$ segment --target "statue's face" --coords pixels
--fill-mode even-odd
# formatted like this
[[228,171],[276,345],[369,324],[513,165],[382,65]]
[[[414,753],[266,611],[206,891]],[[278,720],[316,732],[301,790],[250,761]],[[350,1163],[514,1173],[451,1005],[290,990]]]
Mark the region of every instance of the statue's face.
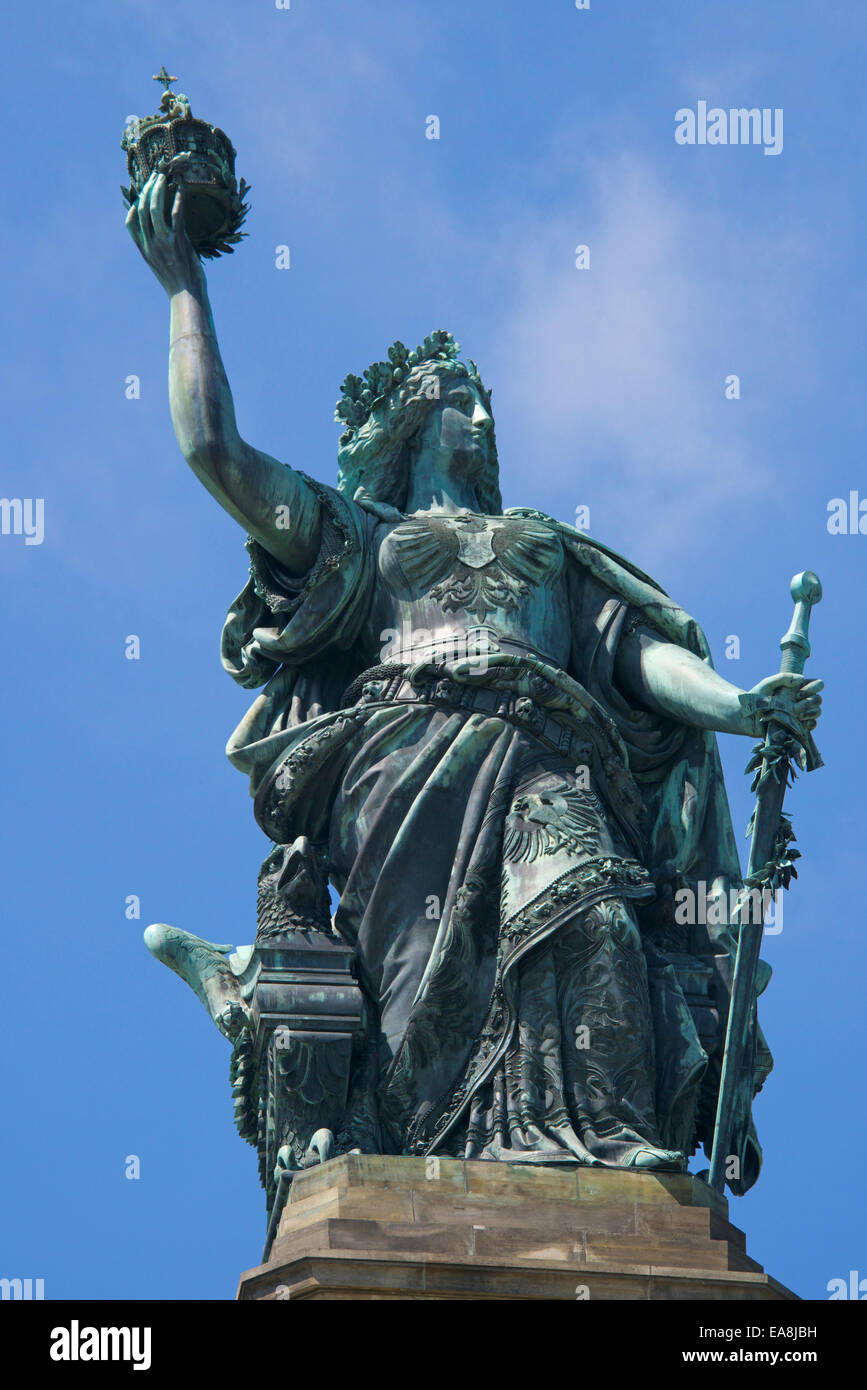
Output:
[[491,457],[494,426],[493,421],[476,386],[468,378],[447,378],[441,382],[441,397],[429,413],[419,437],[420,450],[435,455],[446,469],[457,476],[475,478],[481,473]]

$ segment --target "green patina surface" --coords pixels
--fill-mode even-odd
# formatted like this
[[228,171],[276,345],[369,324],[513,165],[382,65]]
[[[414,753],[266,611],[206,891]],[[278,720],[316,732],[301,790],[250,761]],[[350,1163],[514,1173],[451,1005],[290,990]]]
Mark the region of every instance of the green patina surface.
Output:
[[[177,160],[174,136],[191,132],[188,101],[171,93],[164,68],[163,112],[136,138],[127,138],[131,175],[127,227],[171,301],[170,402],[179,448],[195,475],[247,533],[251,576],[226,616],[221,655],[228,674],[258,695],[227,746],[231,762],[249,777],[256,819],[273,845],[260,871],[256,942],[235,952],[167,925],[147,929],[149,949],[190,983],[233,1046],[231,1072],[238,1128],[256,1147],[272,1209],[290,1173],[339,1152],[355,1151],[682,1171],[696,1147],[716,1145],[714,1183],[742,1193],[757,1179],[761,1158],[750,1107],[772,1064],[755,1009],[769,976],[738,893],[743,883],[716,744],[718,731],[762,739],[752,763],[758,796],[748,888],[787,885],[795,856],[779,789],[793,756],[806,768],[819,765],[810,733],[819,715],[821,683],[803,677],[808,610],[819,594],[814,576],[801,576],[782,669],[745,692],[715,673],[701,627],[634,564],[538,509],[502,507],[491,395],[450,334],[440,329],[411,352],[401,343],[342,387],[336,488],[263,453],[239,437],[200,258],[237,242],[241,204],[226,136],[200,121],[204,144]],[[189,211],[207,178],[225,225],[191,240]],[[674,909],[691,894],[697,910],[687,922]],[[340,895],[332,922],[327,883]]]

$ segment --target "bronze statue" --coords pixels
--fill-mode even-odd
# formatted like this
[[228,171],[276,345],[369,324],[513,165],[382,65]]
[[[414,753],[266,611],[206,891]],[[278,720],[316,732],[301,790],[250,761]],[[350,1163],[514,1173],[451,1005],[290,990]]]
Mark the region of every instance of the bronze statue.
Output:
[[[222,640],[222,663],[236,681],[260,692],[227,746],[231,762],[249,776],[257,821],[274,845],[261,871],[257,945],[237,954],[169,927],[149,927],[149,946],[192,984],[235,1047],[233,1070],[240,1131],[258,1145],[270,1196],[279,1172],[349,1150],[682,1171],[699,1143],[711,1143],[736,940],[726,905],[742,881],[714,733],[761,736],[773,716],[806,748],[819,713],[821,682],[779,672],[744,692],[714,672],[703,632],[642,570],[571,527],[528,507],[502,510],[490,394],[449,333],[435,332],[413,353],[397,341],[383,361],[344,382],[336,489],[258,450],[239,436],[200,261],[184,231],[184,188],[169,166],[148,176],[126,219],[138,248],[171,299],[170,404],[178,445],[197,478],[249,535],[250,579],[228,613]],[[731,1123],[729,1187],[742,1193],[756,1180],[761,1160],[749,1104],[773,1064],[751,1005],[771,972],[760,966],[748,1011],[750,1086]],[[325,991],[332,957],[337,980],[323,1025],[310,987],[294,1026],[280,1032],[278,1010],[255,992],[316,979]],[[674,905],[705,893],[714,908],[684,921]],[[332,926],[325,879],[340,896]]]

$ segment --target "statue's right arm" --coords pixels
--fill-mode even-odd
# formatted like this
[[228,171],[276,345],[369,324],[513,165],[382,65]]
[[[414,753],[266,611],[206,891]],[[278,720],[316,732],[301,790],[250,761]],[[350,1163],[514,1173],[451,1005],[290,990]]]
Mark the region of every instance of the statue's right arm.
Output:
[[301,574],[310,568],[318,553],[321,523],[318,498],[293,469],[247,444],[238,434],[232,397],[218,347],[203,268],[184,231],[182,184],[175,195],[170,218],[167,213],[167,178],[159,173],[150,177],[127,215],[127,225],[142,255],[169,295],[171,315],[169,390],[172,419],[180,449],[194,473],[231,516],[293,574]]

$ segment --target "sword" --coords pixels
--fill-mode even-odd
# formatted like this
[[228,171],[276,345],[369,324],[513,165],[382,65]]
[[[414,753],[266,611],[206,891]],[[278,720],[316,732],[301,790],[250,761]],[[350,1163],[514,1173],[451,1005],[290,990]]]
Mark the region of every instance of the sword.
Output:
[[[737,929],[737,950],[732,981],[708,1183],[722,1195],[727,1176],[725,1172],[739,1097],[745,1084],[749,1085],[752,1100],[752,1049],[748,1045],[755,1008],[755,986],[764,926],[764,915],[772,890],[778,886],[788,887],[790,877],[797,875],[791,864],[798,853],[787,848],[794,835],[782,809],[788,782],[795,729],[782,713],[775,713],[767,724],[763,743],[758,746],[747,770],[756,769],[756,804],[748,831],[753,831],[745,884],[732,915],[732,926]],[[806,571],[793,578],[790,591],[796,605],[790,628],[781,640],[781,674],[802,674],[811,649],[807,638],[811,607],[822,598],[822,586],[814,572]],[[812,770],[823,763],[811,736],[798,754],[801,769]],[[762,910],[758,922],[751,920],[749,906],[755,903],[755,888],[761,889]]]

